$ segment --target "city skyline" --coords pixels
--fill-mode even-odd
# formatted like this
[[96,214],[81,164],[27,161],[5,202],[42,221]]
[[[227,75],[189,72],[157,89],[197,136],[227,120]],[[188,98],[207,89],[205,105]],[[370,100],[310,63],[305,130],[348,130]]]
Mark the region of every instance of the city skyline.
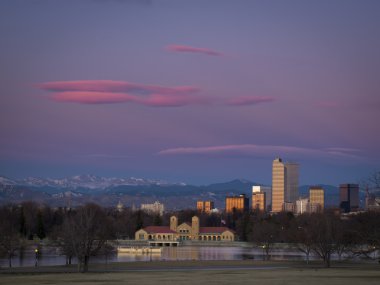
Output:
[[205,184],[243,178],[271,185],[271,162],[275,156],[300,163],[299,185],[357,183],[378,169],[380,156],[378,126],[376,122],[380,121],[379,77],[380,71],[380,37],[378,33],[380,5],[379,1],[320,1],[316,2],[290,1],[283,2],[243,1],[108,1],[96,0],[74,1],[29,1],[15,0],[0,2],[0,75],[0,175],[15,178],[32,176],[56,178],[81,174],[91,174],[108,177],[140,177],[192,184]]

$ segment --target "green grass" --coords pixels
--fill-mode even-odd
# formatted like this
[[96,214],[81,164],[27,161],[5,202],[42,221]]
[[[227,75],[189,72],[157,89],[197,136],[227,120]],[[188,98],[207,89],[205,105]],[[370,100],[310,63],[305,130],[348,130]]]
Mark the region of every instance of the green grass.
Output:
[[[185,261],[183,262],[149,262],[127,263],[117,263],[108,265],[108,270],[117,270],[118,272],[98,273],[105,269],[104,265],[94,265],[89,268],[94,272],[84,274],[78,273],[63,273],[62,267],[49,267],[36,269],[32,268],[5,273],[4,268],[0,277],[0,284],[22,285],[53,284],[84,284],[145,284],[149,285],[182,284],[211,284],[264,284],[298,284],[307,285],[342,284],[346,285],[379,284],[380,280],[380,264],[366,264],[342,263],[328,269],[322,268],[320,264],[313,264],[309,266],[300,263],[288,262],[226,261],[200,261]],[[251,267],[245,270],[239,267]],[[137,270],[150,270],[148,271],[135,271]],[[206,268],[209,270],[199,270]]]

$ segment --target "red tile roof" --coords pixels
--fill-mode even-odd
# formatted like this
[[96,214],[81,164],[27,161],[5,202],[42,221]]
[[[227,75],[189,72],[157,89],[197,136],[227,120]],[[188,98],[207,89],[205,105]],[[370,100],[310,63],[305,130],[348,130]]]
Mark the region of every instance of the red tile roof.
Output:
[[234,233],[234,231],[226,227],[200,227],[199,232],[201,234],[221,234],[226,231],[230,231],[230,232]]
[[176,232],[172,230],[171,230],[169,226],[149,226],[144,228],[143,229],[149,234],[153,234],[157,233],[165,234],[163,233],[170,234],[175,234]]

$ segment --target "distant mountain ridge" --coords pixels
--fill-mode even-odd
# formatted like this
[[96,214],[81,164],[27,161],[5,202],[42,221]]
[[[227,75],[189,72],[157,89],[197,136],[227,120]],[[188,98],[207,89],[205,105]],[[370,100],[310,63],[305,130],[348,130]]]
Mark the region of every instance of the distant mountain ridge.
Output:
[[[217,208],[224,208],[225,196],[232,195],[244,194],[251,199],[252,185],[262,185],[262,184],[243,179],[236,179],[228,182],[197,186],[183,183],[171,183],[161,180],[157,180],[141,178],[109,178],[86,174],[58,179],[28,177],[30,178],[15,180],[0,175],[0,204],[13,203],[18,203],[28,200],[33,200],[55,206],[80,205],[88,202],[92,202],[100,204],[104,206],[114,206],[119,202],[128,207],[134,205],[138,207],[142,203],[149,203],[157,200],[165,204],[166,209],[172,209],[195,208],[196,200],[210,200],[214,201]],[[339,202],[339,191],[338,187],[330,185],[321,185],[325,190],[325,196],[326,206],[338,206]],[[308,193],[310,185],[303,185],[299,187],[299,193],[300,197],[308,197]],[[360,199],[362,203],[364,200],[364,193],[360,192]]]
[[[6,177],[0,176],[0,185],[15,185],[37,187],[69,188],[70,189],[82,188],[95,189],[104,189],[112,187],[127,185],[129,186],[154,185],[170,185],[174,184],[161,180],[157,180],[138,178],[131,177],[129,178],[109,178],[97,176],[89,174],[80,175],[58,179],[47,178],[29,177],[24,179],[14,180],[10,179]],[[186,185],[183,183],[174,183],[176,185]]]
[[157,200],[165,204],[166,209],[179,209],[195,207],[196,201],[200,199],[207,200],[213,200],[217,208],[224,208],[225,196],[243,193],[250,196],[252,185],[259,185],[256,183],[242,179],[237,179],[224,183],[217,183],[208,185],[196,186],[183,183],[171,183],[161,180],[156,180],[140,178],[108,178],[91,175],[79,175],[70,177],[58,179],[29,177],[29,178],[16,180],[0,176],[0,204],[13,203],[19,203],[27,200],[31,200],[55,206],[72,206],[90,202],[94,202],[106,206],[115,206],[118,202],[122,202],[126,206],[130,206],[134,205],[138,206],[142,203],[148,203]]

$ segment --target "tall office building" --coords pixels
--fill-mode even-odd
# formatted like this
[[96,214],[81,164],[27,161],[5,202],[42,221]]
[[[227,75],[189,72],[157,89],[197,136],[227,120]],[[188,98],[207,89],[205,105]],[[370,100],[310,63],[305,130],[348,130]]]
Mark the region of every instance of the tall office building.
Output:
[[359,207],[359,185],[357,184],[340,184],[340,208],[346,213],[350,212],[357,211]]
[[[252,186],[252,209],[255,209],[255,206],[253,205],[257,205],[257,200],[256,201],[256,203],[254,203],[254,196],[257,193],[264,193],[265,195],[265,204],[262,210],[266,211],[270,211],[272,202],[272,191],[271,187],[265,186]],[[258,195],[255,199],[260,199],[261,199]]]
[[285,202],[286,204],[286,210],[289,210],[292,203],[295,208],[295,203],[298,197],[298,186],[299,168],[299,164],[292,162],[283,163],[281,158],[277,158],[273,161],[272,172],[272,212],[279,212],[284,210]]
[[272,212],[280,212],[283,210],[283,206],[285,199],[285,189],[287,184],[286,177],[286,169],[284,164],[281,159],[282,158],[277,158],[273,161],[272,170]]
[[298,191],[299,183],[299,164],[298,164],[294,162],[287,162],[285,163],[286,173],[286,179],[285,198],[284,196],[285,202],[295,203],[298,198],[299,194],[299,189]]
[[249,198],[244,196],[246,195],[245,194],[241,194],[238,196],[227,196],[226,199],[226,212],[228,213],[232,213],[234,210],[243,212],[248,211],[249,205]]
[[309,188],[309,194],[310,208],[310,212],[323,212],[324,208],[324,190],[322,187],[318,186],[314,186]]

